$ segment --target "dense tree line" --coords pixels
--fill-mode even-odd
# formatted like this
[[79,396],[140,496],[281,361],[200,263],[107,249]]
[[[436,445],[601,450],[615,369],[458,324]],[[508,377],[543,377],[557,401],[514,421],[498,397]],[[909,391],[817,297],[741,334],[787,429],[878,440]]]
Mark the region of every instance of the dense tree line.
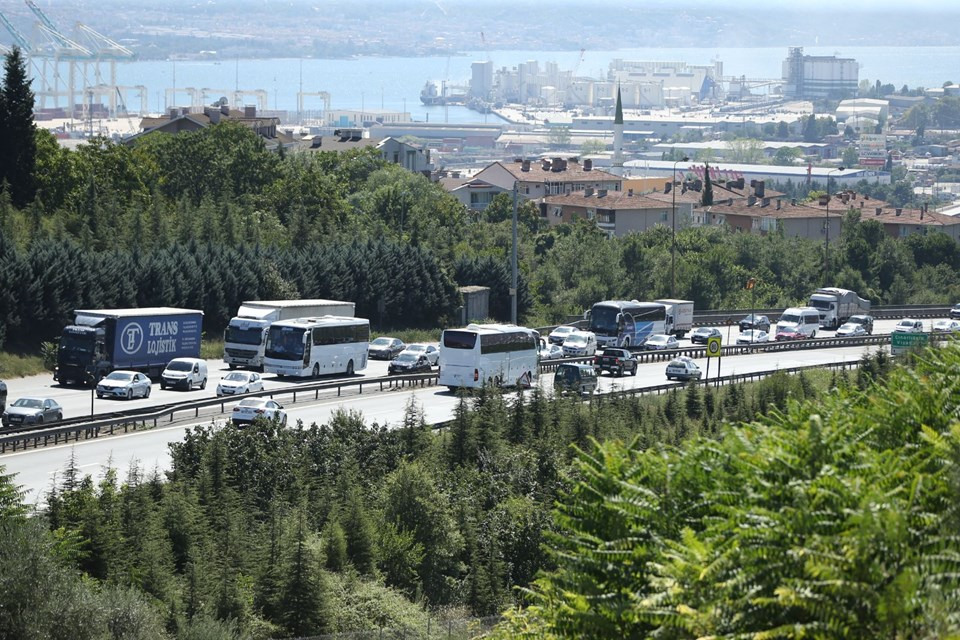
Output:
[[[68,464],[46,498],[46,510],[26,521],[8,479],[0,484],[0,505],[9,511],[13,528],[0,571],[0,611],[22,611],[26,601],[42,612],[56,606],[71,615],[60,624],[92,629],[87,637],[122,637],[94,631],[112,615],[140,629],[124,638],[266,638],[420,624],[427,615],[494,615],[518,603],[516,587],[528,587],[540,572],[558,568],[543,546],[562,528],[551,512],[582,476],[573,445],[586,451],[593,440],[634,442],[641,448],[678,447],[688,440],[720,438],[726,421],[748,421],[774,410],[787,411],[792,400],[821,397],[822,382],[782,374],[756,385],[719,388],[692,386],[658,397],[601,398],[591,403],[549,399],[538,390],[513,398],[483,390],[472,402],[463,397],[452,421],[439,433],[425,426],[421,409],[411,401],[402,424],[369,424],[358,413],[342,412],[325,424],[284,428],[263,421],[241,430],[197,426],[172,447],[172,469],[164,477],[139,469],[122,479],[107,469],[97,481]],[[0,637],[38,637],[51,623],[43,615],[31,615],[13,620],[0,618]],[[863,379],[838,374],[830,384],[858,389],[887,374],[890,360],[873,361]],[[21,635],[8,635],[21,624]]]

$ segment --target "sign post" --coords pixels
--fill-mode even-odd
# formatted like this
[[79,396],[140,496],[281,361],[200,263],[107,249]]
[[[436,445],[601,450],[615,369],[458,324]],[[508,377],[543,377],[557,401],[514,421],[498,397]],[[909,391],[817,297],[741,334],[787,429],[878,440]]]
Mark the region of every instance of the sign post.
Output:
[[718,358],[717,372],[717,376],[719,379],[721,352],[721,347],[722,345],[720,336],[712,336],[707,339],[706,349],[707,361],[707,366],[706,379],[709,380],[710,363],[713,358]]

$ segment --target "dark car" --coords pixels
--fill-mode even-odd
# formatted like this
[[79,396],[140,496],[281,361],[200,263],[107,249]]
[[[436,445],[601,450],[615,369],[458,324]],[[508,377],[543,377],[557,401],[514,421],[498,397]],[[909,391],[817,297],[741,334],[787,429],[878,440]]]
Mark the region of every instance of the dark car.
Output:
[[769,333],[771,325],[769,318],[765,315],[750,314],[739,321],[739,329],[742,331],[749,329],[758,329]]
[[391,360],[400,354],[406,347],[406,346],[400,339],[382,336],[377,338],[370,343],[368,351],[368,356],[372,359]]
[[432,368],[426,355],[409,352],[402,352],[388,364],[388,374],[406,374],[426,372],[430,372]]
[[956,304],[949,310],[949,317],[952,319],[960,319],[960,304]]
[[5,383],[0,379],[0,413],[4,410],[6,406],[7,392],[7,387]]
[[2,423],[4,427],[19,427],[25,425],[38,425],[55,422],[62,420],[62,408],[56,401],[50,398],[34,397],[25,397],[17,400],[5,409],[2,415]]
[[700,327],[693,330],[690,334],[690,342],[693,344],[706,344],[709,338],[714,337],[722,337],[720,329],[711,327]]

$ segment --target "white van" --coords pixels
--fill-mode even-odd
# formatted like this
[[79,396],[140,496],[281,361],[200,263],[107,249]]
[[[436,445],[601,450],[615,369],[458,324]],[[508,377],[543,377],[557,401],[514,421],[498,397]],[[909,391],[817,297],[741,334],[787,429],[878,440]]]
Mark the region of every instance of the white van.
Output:
[[799,333],[808,338],[814,338],[820,326],[820,318],[818,310],[812,307],[793,307],[784,310],[777,323],[777,328],[778,332],[783,329],[788,328],[794,329]]
[[196,358],[176,358],[170,361],[162,373],[160,380],[161,389],[167,388],[193,390],[196,386],[203,390],[207,384],[208,371],[206,361]]
[[564,356],[568,357],[579,356],[592,356],[596,354],[597,346],[596,336],[594,332],[586,331],[575,331],[568,334],[563,341],[562,346]]

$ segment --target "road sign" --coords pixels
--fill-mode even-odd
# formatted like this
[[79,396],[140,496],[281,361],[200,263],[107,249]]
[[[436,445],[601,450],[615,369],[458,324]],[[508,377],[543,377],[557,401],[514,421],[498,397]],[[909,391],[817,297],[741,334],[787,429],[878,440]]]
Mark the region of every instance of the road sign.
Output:
[[907,333],[895,332],[891,334],[891,351],[893,355],[898,355],[913,348],[924,347],[928,345],[929,341],[929,334],[925,333]]
[[717,336],[708,337],[706,348],[707,358],[718,357],[721,355],[721,337]]

